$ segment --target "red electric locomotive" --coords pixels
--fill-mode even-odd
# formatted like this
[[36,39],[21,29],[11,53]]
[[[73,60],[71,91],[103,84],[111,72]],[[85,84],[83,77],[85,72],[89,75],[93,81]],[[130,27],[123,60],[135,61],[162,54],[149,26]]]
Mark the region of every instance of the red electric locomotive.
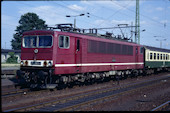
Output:
[[[75,32],[75,31],[71,32],[67,32],[64,30],[60,31],[50,30],[34,30],[32,31],[24,32],[23,34],[21,52],[21,65],[20,70],[17,74],[19,78],[23,79],[29,87],[54,87],[67,84],[67,85],[71,85],[77,83],[88,83],[93,82],[97,80],[104,80],[108,78],[110,79],[115,77],[115,75],[122,76],[120,77],[125,77],[131,74],[134,75],[138,73],[142,73],[144,66],[144,59],[142,46],[137,44],[125,41],[105,39],[100,36],[89,34]],[[64,28],[68,30],[68,27],[64,27]]]

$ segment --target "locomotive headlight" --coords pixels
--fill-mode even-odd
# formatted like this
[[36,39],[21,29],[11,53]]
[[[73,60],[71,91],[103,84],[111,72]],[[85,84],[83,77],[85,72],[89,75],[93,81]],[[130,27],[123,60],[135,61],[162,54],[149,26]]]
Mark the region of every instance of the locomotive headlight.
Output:
[[47,66],[47,62],[45,60],[44,62],[44,66]]
[[48,63],[48,66],[52,66],[52,62],[50,60]]
[[28,65],[28,61],[25,61],[25,65],[27,66]]
[[23,60],[22,62],[21,60],[20,65],[22,65],[23,67],[24,64]]

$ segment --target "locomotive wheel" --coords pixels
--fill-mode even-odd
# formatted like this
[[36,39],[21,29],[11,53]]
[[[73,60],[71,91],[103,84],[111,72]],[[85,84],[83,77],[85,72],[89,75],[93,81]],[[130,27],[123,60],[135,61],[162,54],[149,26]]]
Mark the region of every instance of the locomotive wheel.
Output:
[[48,82],[48,73],[43,71],[39,71],[38,74],[38,82],[36,83],[43,84],[47,84]]
[[68,86],[68,88],[73,88],[74,84],[75,83],[69,83]]

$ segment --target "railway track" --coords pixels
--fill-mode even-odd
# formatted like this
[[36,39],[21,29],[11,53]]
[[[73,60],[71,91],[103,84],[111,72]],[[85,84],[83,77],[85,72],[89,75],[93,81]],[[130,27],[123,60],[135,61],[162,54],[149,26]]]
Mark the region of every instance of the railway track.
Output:
[[1,70],[1,79],[9,79],[7,78],[11,79],[16,78],[17,69],[18,70],[21,68],[17,66],[15,67],[2,67]]
[[90,106],[90,105],[98,103],[115,99],[119,96],[122,95],[124,95],[131,92],[139,90],[142,88],[148,87],[152,86],[156,84],[161,84],[161,82],[160,81],[165,79],[168,81],[169,81],[170,75],[166,75],[168,76],[162,76],[158,78],[154,78],[141,82],[130,84],[116,88],[111,87],[93,91],[87,92],[86,93],[82,92],[82,93],[64,98],[58,99],[51,101],[47,101],[43,103],[32,105],[21,107],[17,107],[19,108],[5,110],[5,112],[14,111],[68,111],[81,110],[82,108]]
[[166,109],[166,107],[170,107],[170,101],[168,101],[164,103],[151,110],[152,111],[163,111],[161,110]]
[[9,90],[10,89],[14,89],[15,87],[15,85],[4,85],[6,86],[1,86],[1,91]]
[[17,70],[9,70],[11,69],[6,70],[2,69],[4,70],[1,70],[1,75],[15,75]]
[[14,90],[16,89],[9,91],[5,91],[1,93],[1,97],[4,98],[6,97],[7,98],[15,96],[20,96],[20,95],[25,93],[30,91],[28,90],[30,89],[24,88],[26,89],[20,89]]
[[[7,85],[1,86],[1,96],[2,98],[7,97],[16,96],[22,93],[27,92],[30,90],[27,88],[22,88],[22,90],[20,86],[17,86],[17,83],[13,83],[12,85]],[[8,82],[7,80],[6,82]]]
[[5,67],[7,68],[2,68],[1,71],[1,79],[5,79],[3,78],[7,79],[7,78],[11,79],[9,78],[13,79],[13,83],[14,81],[13,85],[7,85],[1,86],[1,90],[2,88],[1,92],[1,96],[2,98],[6,98],[16,96],[18,96],[24,93],[24,92],[28,92],[30,90],[25,88],[23,89],[18,89],[21,87],[17,88],[16,86],[17,84],[17,80],[15,79],[16,75],[16,71],[20,68],[16,67]]

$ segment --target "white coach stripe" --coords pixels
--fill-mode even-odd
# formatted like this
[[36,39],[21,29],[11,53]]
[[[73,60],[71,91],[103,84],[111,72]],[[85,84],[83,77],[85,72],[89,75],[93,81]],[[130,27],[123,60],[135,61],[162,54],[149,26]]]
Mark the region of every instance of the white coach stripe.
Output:
[[145,64],[143,62],[140,62],[136,63],[93,63],[79,64],[55,64],[55,67],[64,67],[77,66],[98,66],[111,65],[138,65]]

